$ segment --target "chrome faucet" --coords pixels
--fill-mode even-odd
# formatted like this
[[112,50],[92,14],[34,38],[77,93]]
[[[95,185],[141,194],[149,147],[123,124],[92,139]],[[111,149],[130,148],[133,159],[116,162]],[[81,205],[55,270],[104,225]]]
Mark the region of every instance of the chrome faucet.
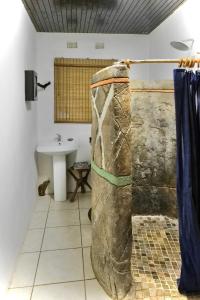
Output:
[[56,134],[56,140],[59,144],[62,140],[62,136],[60,134]]

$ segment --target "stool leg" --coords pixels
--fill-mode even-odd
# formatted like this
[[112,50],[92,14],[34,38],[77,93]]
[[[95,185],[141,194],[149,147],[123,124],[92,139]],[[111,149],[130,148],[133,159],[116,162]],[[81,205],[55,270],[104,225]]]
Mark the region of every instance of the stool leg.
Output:
[[75,180],[76,182],[78,180],[78,176],[77,178],[74,173],[69,169],[68,171]]
[[76,195],[79,187],[80,186],[79,182],[79,178],[75,175],[71,169],[68,170],[68,171],[74,179],[76,183],[76,186],[74,191],[70,200],[70,202],[74,202],[75,200]]
[[79,172],[80,182],[79,180],[81,188],[81,193],[85,193],[86,191],[85,192],[84,182],[84,178],[82,172],[82,170],[79,170]]
[[86,191],[84,185],[84,183],[82,179],[81,178],[78,182],[78,186],[81,187],[81,193],[85,193]]
[[84,185],[84,183],[82,183],[81,186],[81,193],[85,193],[86,191]]
[[87,180],[88,180],[89,172],[90,174],[90,168],[86,173],[84,177],[83,178],[84,184],[86,185],[92,190],[91,186],[90,185]]
[[76,187],[70,200],[70,202],[74,202],[76,196],[79,186],[79,184],[76,184]]

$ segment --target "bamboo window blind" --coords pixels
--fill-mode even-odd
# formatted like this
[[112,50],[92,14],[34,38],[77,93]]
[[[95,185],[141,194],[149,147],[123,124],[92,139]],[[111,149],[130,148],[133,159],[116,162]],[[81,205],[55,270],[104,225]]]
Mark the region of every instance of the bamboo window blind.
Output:
[[54,99],[55,103],[54,112],[55,113],[54,120],[57,123],[91,123],[91,115],[90,92],[90,87],[92,75],[103,68],[104,68],[113,64],[115,60],[89,59],[82,59],[60,58],[55,58],[54,63],[54,87],[55,95]]

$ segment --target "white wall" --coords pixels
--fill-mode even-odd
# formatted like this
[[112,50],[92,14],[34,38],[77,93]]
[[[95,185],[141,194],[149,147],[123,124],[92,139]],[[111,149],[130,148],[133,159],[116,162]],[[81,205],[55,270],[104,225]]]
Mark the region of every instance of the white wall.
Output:
[[[0,57],[0,84],[1,90],[0,113],[0,181],[1,185],[0,192],[0,292],[0,298],[6,288],[28,225],[36,196],[37,174],[35,159],[36,133],[36,105],[38,109],[38,142],[54,137],[57,132],[66,137],[73,137],[79,139],[79,150],[76,160],[85,160],[90,158],[90,147],[88,141],[90,134],[90,125],[76,124],[54,124],[53,115],[53,61],[55,57],[100,58],[130,58],[141,59],[150,57],[155,58],[175,58],[189,55],[190,53],[179,52],[170,47],[170,41],[175,40],[191,38],[195,39],[193,54],[200,49],[200,35],[199,18],[200,0],[189,0],[148,36],[142,35],[78,34],[37,33],[37,44],[35,38],[35,31],[20,0],[0,1],[0,34],[1,38]],[[24,69],[36,69],[38,73],[40,82],[52,81],[52,85],[45,90],[40,92],[38,103],[32,103],[26,104],[24,100]],[[132,67],[132,78],[143,79],[167,79],[172,77],[172,65],[140,65]],[[46,158],[46,163],[43,156],[43,176],[51,176],[51,164],[50,159]],[[78,49],[67,49],[66,45],[67,41],[78,41]],[[96,41],[105,42],[105,50],[95,50],[94,45]],[[35,50],[37,50],[37,67],[35,67]]]
[[[45,90],[40,92],[38,104],[38,130],[39,142],[42,141],[54,138],[56,133],[60,133],[63,137],[75,137],[79,142],[79,148],[76,159],[77,161],[86,160],[90,160],[90,148],[89,139],[91,126],[87,124],[54,124],[54,71],[53,66],[55,57],[84,58],[120,59],[129,58],[141,59],[149,56],[148,36],[144,35],[134,35],[90,34],[75,34],[53,33],[37,33],[37,64],[38,78],[39,82],[43,83],[50,80],[53,84]],[[52,183],[52,163],[50,158],[39,155],[40,175],[40,182],[42,182],[45,178],[50,177]],[[149,66],[140,65],[132,67],[132,78],[134,77],[138,79],[147,79]],[[78,49],[67,49],[67,41],[78,41]],[[105,48],[97,50],[95,48],[95,42],[104,42]],[[52,185],[50,187],[50,191],[52,191]]]
[[[199,22],[200,0],[189,0],[181,6],[168,18],[157,28],[149,35],[150,51],[150,58],[176,58],[185,57],[193,55],[196,55],[196,52],[200,52],[200,29]],[[150,66],[150,73],[149,75],[151,79],[171,79],[173,75],[173,68],[178,67],[173,64],[156,64]],[[170,41],[177,40],[182,40],[194,37],[195,41],[192,51],[180,51],[173,49],[170,45]]]
[[[90,125],[84,124],[54,124],[54,88],[53,83],[54,79],[53,70],[53,62],[55,57],[93,58],[115,58],[119,59],[126,58],[142,59],[147,58],[176,58],[185,56],[189,56],[200,50],[200,28],[198,24],[200,4],[200,0],[189,0],[177,9],[174,13],[149,35],[129,35],[95,34],[74,34],[52,33],[37,33],[37,68],[40,82],[52,81],[52,85],[45,90],[39,93],[38,110],[38,130],[39,142],[54,138],[56,133],[60,133],[65,137],[73,137],[79,140],[79,150],[75,160],[90,160],[90,146],[88,140],[90,133]],[[139,79],[172,79],[173,73],[174,64],[157,64],[153,65],[135,65],[131,67],[131,77]],[[50,158],[43,155],[39,155],[40,175],[40,182],[47,178],[51,180],[50,192],[52,192],[52,163]],[[170,41],[177,40],[187,39],[194,38],[195,40],[193,52],[183,52],[173,49],[170,45]],[[78,41],[78,49],[67,49],[67,41]],[[106,47],[102,50],[95,50],[95,42],[104,42]]]
[[36,174],[35,153],[34,153],[36,142],[36,103],[26,104],[24,94],[24,69],[35,69],[35,31],[25,10],[20,0],[14,0],[12,1],[0,1],[0,34],[1,38],[0,55],[0,84],[1,90],[0,113],[0,299],[4,299],[2,295],[7,286],[14,267],[17,255],[19,251],[25,235],[36,196]]

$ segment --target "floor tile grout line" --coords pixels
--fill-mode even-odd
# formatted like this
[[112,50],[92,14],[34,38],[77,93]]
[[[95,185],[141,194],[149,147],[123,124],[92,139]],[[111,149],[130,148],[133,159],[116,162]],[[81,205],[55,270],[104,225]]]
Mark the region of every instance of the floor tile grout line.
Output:
[[65,208],[49,209],[34,211],[34,213],[47,212],[47,211],[52,212],[67,211],[72,211],[80,209],[81,210],[86,210],[90,208],[91,207],[79,207],[81,208],[75,207],[77,208]]
[[[24,254],[39,253],[34,279],[33,285],[24,287],[31,287],[32,289],[31,296],[32,298],[33,289],[35,285],[35,282],[39,264],[41,253],[47,251],[66,250],[70,250],[83,248],[82,243],[82,233],[80,230],[81,240],[81,247],[67,248],[58,249],[54,249],[42,250],[43,241],[44,241],[45,232],[47,228],[51,228],[68,227],[75,226],[80,228],[81,226],[82,225],[87,225],[89,224],[81,224],[80,219],[80,214],[79,202],[79,198],[77,199],[78,203],[78,208],[74,209],[73,210],[79,210],[79,224],[74,225],[58,226],[51,227],[47,227],[47,222],[50,210],[51,203],[51,199],[49,196],[50,200],[49,198],[48,208],[44,210],[38,210],[37,212],[37,208],[33,211],[33,215],[35,213],[46,213],[46,215],[44,227],[32,228],[28,228],[27,232],[30,231],[43,231],[41,243],[40,250],[36,251],[25,251],[20,253],[20,254]],[[22,287],[11,287],[13,288],[9,288],[9,289],[20,288]],[[84,246],[84,248],[90,247],[88,246]],[[83,254],[82,257],[83,262],[84,264]],[[37,201],[39,201],[38,198]],[[72,209],[71,208],[70,211],[72,210]],[[70,210],[68,209],[65,210]]]
[[77,194],[78,202],[79,214],[80,228],[81,244],[82,248],[81,253],[82,251],[82,256],[83,270],[84,286],[84,288],[85,300],[87,300],[86,286],[85,279],[85,271],[84,260],[83,245],[82,232],[81,221],[80,208],[79,197]]
[[[80,224],[75,224],[77,225],[68,225],[54,226],[49,226],[45,227],[48,229],[49,228],[58,228],[62,227],[60,228],[65,227],[78,226],[80,226]],[[86,225],[86,224],[85,223],[85,225]]]
[[53,212],[66,211],[71,211],[78,210],[78,208],[70,209],[62,208],[60,209],[51,209],[48,211]]
[[48,283],[38,284],[34,285],[34,287],[43,286],[53,285],[67,283],[81,282],[91,280],[89,281],[94,280],[97,278],[92,278],[88,279],[84,280],[85,279],[73,280],[68,281],[54,282]]
[[[82,208],[77,208],[79,207],[72,209],[60,208],[62,209],[50,209],[49,212],[54,212],[67,211],[82,210],[86,210],[90,209],[86,207]],[[40,212],[46,212],[44,211],[37,211]]]
[[[80,208],[79,201],[79,197],[77,197],[78,204],[78,208],[77,208],[72,210],[77,210],[78,209],[79,220],[79,224],[73,225],[59,226],[47,227],[47,222],[50,211],[51,212],[50,208],[51,202],[51,198],[49,202],[48,208],[47,210],[39,211],[34,211],[33,214],[38,212],[42,212],[46,213],[46,216],[45,223],[44,227],[36,228],[29,228],[28,231],[30,230],[34,231],[35,230],[43,230],[42,240],[41,243],[40,250],[38,251],[25,252],[21,252],[21,254],[30,253],[39,253],[36,269],[34,277],[33,285],[29,286],[17,287],[10,288],[8,289],[23,288],[31,288],[31,292],[30,299],[31,300],[33,295],[33,291],[35,286],[56,284],[72,282],[83,281],[84,283],[85,300],[87,299],[86,290],[86,286],[85,281],[88,280],[93,280],[96,278],[85,278],[84,260],[83,249],[86,248],[90,248],[90,246],[83,246],[82,235],[81,225],[91,225],[89,224],[81,224],[80,215],[80,210],[83,209],[87,210],[87,208]],[[35,284],[39,263],[42,252],[50,251],[63,250],[71,250],[76,249],[82,249],[82,256],[83,276],[83,280],[68,281],[52,283],[44,284],[38,284],[40,285]],[[46,229],[50,228],[69,227],[71,226],[79,226],[80,230],[81,242],[81,247],[71,248],[56,249],[46,250],[42,250],[42,247],[44,239]],[[72,209],[62,209],[65,210],[69,210],[71,211]]]
[[[81,224],[80,215],[80,213],[81,209],[83,209],[87,210],[87,208],[82,208],[80,208],[80,200],[78,196],[77,198],[78,204],[78,208],[74,210],[78,210],[79,220],[79,224],[74,225],[56,226],[51,227],[47,227],[47,222],[50,210],[51,201],[49,202],[48,209],[45,211],[40,211],[42,212],[46,212],[46,215],[45,224],[43,228],[32,228],[28,230],[43,230],[42,240],[41,243],[40,250],[38,251],[25,252],[21,252],[21,254],[30,253],[39,253],[36,269],[34,278],[33,285],[29,286],[17,287],[10,288],[8,289],[27,288],[31,288],[31,291],[30,300],[32,299],[34,287],[39,286],[43,286],[62,283],[78,282],[82,282],[82,280],[84,284],[84,288],[85,300],[87,300],[86,285],[86,281],[90,280],[94,280],[96,278],[86,278],[85,272],[84,261],[84,257],[83,252],[84,248],[91,248],[91,246],[83,246],[82,233],[82,225],[91,225],[89,224]],[[77,280],[68,281],[51,283],[39,284],[35,284],[35,282],[38,270],[39,263],[42,252],[50,251],[65,250],[72,250],[74,249],[82,249],[82,255],[83,279]],[[42,250],[46,229],[50,228],[69,227],[71,226],[79,226],[80,231],[81,243],[81,247],[69,248],[56,249]],[[35,213],[35,212],[36,211],[32,212]]]
[[[48,249],[43,250],[39,251],[41,250],[29,252],[24,252],[21,254],[30,253],[34,253],[47,252],[60,251],[73,250],[80,249],[83,247],[81,246],[78,247],[64,248]],[[83,248],[89,247],[90,246],[87,246]]]
[[[44,228],[28,228],[27,233],[26,231],[26,236],[27,236],[28,231],[33,230],[43,230],[43,236],[45,231],[45,226]],[[30,252],[22,252],[21,249],[23,248],[23,244],[22,243],[22,247],[21,247],[19,255],[30,253],[40,253],[40,251]],[[49,200],[49,205],[48,210],[44,211],[47,212],[46,219],[47,221],[48,211],[50,206],[50,202]],[[35,206],[31,216],[32,218],[32,216],[36,211],[35,212],[36,207],[37,206]],[[32,296],[33,286],[34,285],[28,286],[32,288],[31,294]],[[38,255],[38,260],[36,268],[37,271],[37,268],[39,260],[39,256]],[[39,199],[39,196],[36,200],[36,203]],[[20,288],[18,287],[12,287],[15,288]],[[26,238],[25,236],[24,242]],[[31,296],[30,299],[31,300]],[[30,227],[30,224],[29,225]],[[10,284],[9,285],[10,287]]]
[[53,209],[49,209],[50,212],[54,212],[65,211],[71,211],[78,210],[78,207],[74,208],[68,209],[67,208]]
[[[87,225],[91,225],[88,223],[89,224],[82,223],[84,224],[79,223],[81,224],[71,225],[63,225],[57,226],[59,225],[55,226],[46,226],[47,230],[49,228],[60,228],[65,227],[78,226],[82,225],[86,226]],[[44,226],[43,228],[41,227],[39,228],[29,229],[31,230],[35,230],[36,229],[40,230],[44,230]]]
[[[47,230],[49,228],[60,228],[74,226],[80,226],[80,224],[75,224],[77,225],[65,225],[57,226],[59,225],[55,226],[46,226]],[[85,224],[83,225],[88,225],[86,224]]]
[[43,286],[54,285],[66,283],[71,283],[78,282],[91,281],[96,279],[95,277],[93,278],[89,278],[84,280],[84,279],[75,280],[67,281],[53,282],[40,284],[36,284],[33,286],[34,285],[26,286],[19,286],[21,287],[17,286],[19,287],[8,288],[8,290],[18,289],[31,288]]
[[82,249],[80,248],[86,249],[84,248],[89,248],[92,246],[80,246],[78,247],[64,248],[48,249],[43,250],[39,251],[41,250],[33,251],[21,252],[21,254],[29,254],[33,253],[46,252],[56,251],[69,250]]
[[[84,269],[84,280],[85,296],[85,300],[87,300],[87,296],[86,283],[87,280],[93,280],[97,278],[87,279],[86,280],[85,271],[85,267]],[[81,235],[81,240],[82,238],[82,227],[83,225],[87,225],[91,226],[91,223],[87,224],[81,223],[81,219],[80,221],[80,225]],[[83,262],[83,268],[84,266],[84,260],[83,249],[86,248],[91,248],[91,246],[83,247],[83,246],[82,244],[82,248]],[[83,209],[88,210],[91,208],[80,208],[80,205],[79,206],[79,213],[80,215],[80,210]],[[78,200],[79,201],[80,201],[79,197]],[[78,203],[80,204],[80,202]]]
[[8,290],[20,289],[29,288],[33,288],[33,286],[31,285],[29,286],[22,286],[14,287],[10,288],[9,286]]
[[37,274],[39,264],[40,258],[42,251],[41,251],[44,239],[46,227],[48,217],[49,213],[50,204],[51,200],[49,203],[49,205],[48,209],[45,223],[44,230],[41,243],[39,254],[37,264],[34,278],[33,283],[31,294],[30,299],[31,300],[33,295],[34,285],[35,287],[35,282]]
[[30,231],[43,230],[45,229],[43,228],[28,228],[27,233]]

